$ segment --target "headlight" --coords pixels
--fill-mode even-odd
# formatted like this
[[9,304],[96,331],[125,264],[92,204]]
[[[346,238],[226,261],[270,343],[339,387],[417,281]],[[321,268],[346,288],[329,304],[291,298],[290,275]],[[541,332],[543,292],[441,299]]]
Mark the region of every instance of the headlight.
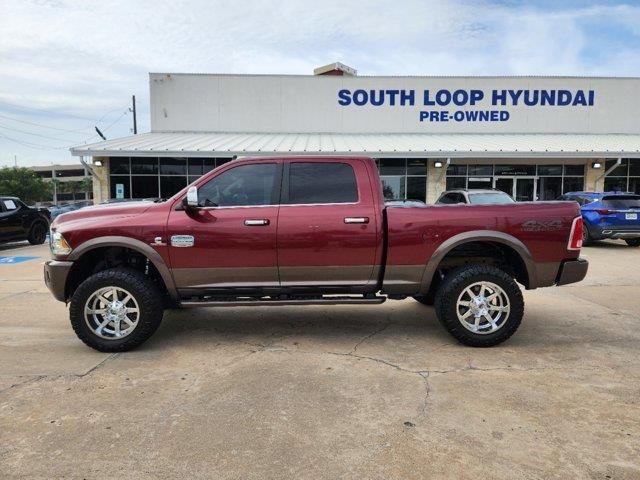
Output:
[[53,255],[67,255],[71,253],[72,249],[63,236],[60,232],[52,231],[50,233],[50,249]]

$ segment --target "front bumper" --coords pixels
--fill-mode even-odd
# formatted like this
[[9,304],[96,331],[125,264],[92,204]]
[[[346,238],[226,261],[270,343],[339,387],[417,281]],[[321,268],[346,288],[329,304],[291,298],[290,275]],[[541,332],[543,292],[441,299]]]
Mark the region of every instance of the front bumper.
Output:
[[66,302],[65,293],[66,280],[73,264],[73,262],[65,261],[49,260],[44,263],[44,279],[46,285],[56,299],[62,302]]
[[588,261],[584,258],[580,257],[580,258],[563,262],[560,268],[557,284],[559,286],[579,282],[585,278],[588,268]]

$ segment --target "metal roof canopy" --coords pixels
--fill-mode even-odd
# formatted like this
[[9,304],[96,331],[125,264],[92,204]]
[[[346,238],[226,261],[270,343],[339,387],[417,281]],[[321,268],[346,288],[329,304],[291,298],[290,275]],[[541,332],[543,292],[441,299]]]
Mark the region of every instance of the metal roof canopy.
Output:
[[87,145],[82,145],[71,148],[72,156],[158,156],[181,157],[214,157],[222,154],[226,156],[310,154],[341,155],[363,154],[379,158],[386,157],[449,158],[529,158],[533,157],[606,158],[615,157],[640,158],[640,135],[626,134],[444,134],[417,133],[361,134],[327,133],[230,133],[151,132]]

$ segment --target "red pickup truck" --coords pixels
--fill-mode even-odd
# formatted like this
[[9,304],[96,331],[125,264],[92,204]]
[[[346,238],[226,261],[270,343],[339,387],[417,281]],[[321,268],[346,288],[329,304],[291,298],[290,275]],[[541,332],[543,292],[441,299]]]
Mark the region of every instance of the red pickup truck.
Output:
[[579,257],[582,239],[582,220],[577,202],[526,203],[491,205],[385,206],[381,181],[373,159],[358,157],[281,157],[239,159],[219,167],[166,201],[129,203],[92,207],[58,216],[50,230],[52,258],[44,264],[45,282],[57,300],[70,303],[70,321],[80,340],[100,351],[125,351],[140,345],[158,329],[165,308],[289,305],[382,304],[386,299],[399,300],[411,297],[426,305],[434,305],[438,319],[455,338],[468,346],[487,347],[505,341],[517,330],[523,315],[523,297],[518,283],[527,289],[578,282],[586,275],[588,262]]

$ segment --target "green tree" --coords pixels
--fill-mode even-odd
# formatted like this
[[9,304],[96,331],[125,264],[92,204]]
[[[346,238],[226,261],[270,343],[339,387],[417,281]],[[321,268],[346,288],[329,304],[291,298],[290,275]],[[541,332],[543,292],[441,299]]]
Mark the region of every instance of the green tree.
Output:
[[74,200],[76,199],[78,193],[82,193],[81,198],[84,198],[84,193],[93,191],[92,190],[93,185],[91,177],[86,177],[81,180],[73,180],[61,182],[57,183],[58,192],[71,193]]
[[81,191],[87,193],[92,193],[93,191],[93,179],[91,176],[87,176],[80,181],[81,185]]
[[16,196],[26,203],[32,203],[37,201],[50,200],[52,195],[52,185],[36,175],[34,171],[28,168],[4,167],[0,169],[0,195],[11,196]]
[[76,181],[73,180],[69,181],[61,182],[60,186],[65,193],[71,193],[72,195],[72,199],[75,200],[77,192],[81,190],[81,185],[79,181]]

